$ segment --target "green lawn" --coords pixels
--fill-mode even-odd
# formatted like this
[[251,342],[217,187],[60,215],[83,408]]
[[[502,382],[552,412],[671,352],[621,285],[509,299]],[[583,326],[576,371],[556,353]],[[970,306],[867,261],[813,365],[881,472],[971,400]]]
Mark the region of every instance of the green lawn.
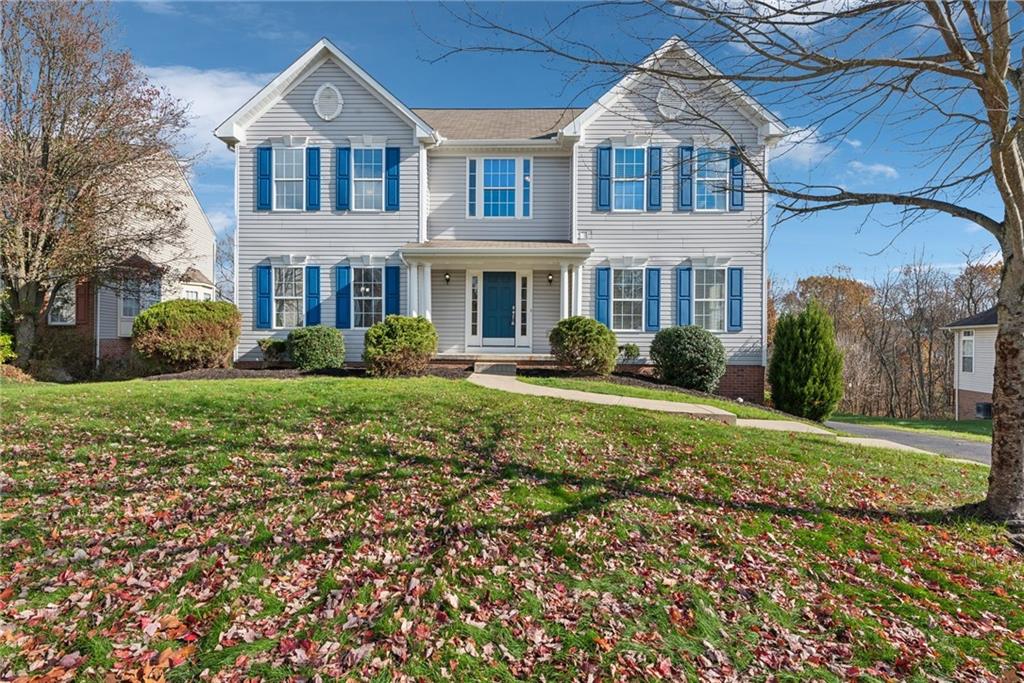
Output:
[[0,680],[33,675],[191,680],[199,676],[376,680],[568,680],[591,674],[597,679],[959,680],[1010,679],[1024,657],[1024,557],[1009,548],[1000,526],[946,517],[941,511],[982,497],[987,469],[929,456],[850,448],[819,437],[741,430],[672,415],[498,393],[460,381],[308,378],[297,380],[174,381],[2,387],[0,391]]
[[800,419],[761,409],[751,404],[742,404],[735,401],[679,392],[671,390],[627,385],[595,378],[535,377],[519,376],[519,381],[557,388],[580,390],[594,393],[707,405],[723,409],[733,413],[741,418],[760,419]]
[[832,419],[838,421],[871,426],[887,427],[907,431],[920,432],[981,442],[991,442],[992,428],[992,420],[965,420],[961,421],[947,420],[927,420],[905,419],[865,416],[846,414],[835,414]]

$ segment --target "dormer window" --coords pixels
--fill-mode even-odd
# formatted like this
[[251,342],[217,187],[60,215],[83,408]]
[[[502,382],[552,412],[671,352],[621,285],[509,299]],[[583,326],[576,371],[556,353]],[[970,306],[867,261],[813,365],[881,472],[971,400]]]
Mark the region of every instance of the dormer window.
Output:
[[303,210],[305,173],[305,147],[276,147],[273,154],[274,180],[274,210]]
[[646,180],[645,163],[645,149],[641,147],[614,147],[613,180],[613,210],[618,211],[643,211],[645,207],[645,184]]

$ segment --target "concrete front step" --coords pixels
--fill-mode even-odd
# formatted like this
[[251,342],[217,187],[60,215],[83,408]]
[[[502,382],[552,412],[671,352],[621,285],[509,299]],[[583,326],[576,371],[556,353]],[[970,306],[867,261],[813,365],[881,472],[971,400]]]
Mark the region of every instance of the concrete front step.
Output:
[[513,362],[476,362],[474,365],[474,372],[481,374],[507,376],[516,377],[517,365]]

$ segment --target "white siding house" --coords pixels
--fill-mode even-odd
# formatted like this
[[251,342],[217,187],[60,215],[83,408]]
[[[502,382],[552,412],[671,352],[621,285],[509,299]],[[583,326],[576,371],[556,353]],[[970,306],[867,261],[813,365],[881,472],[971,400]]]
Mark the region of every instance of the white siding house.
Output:
[[957,419],[991,418],[995,363],[995,346],[998,327],[997,309],[993,308],[951,324],[946,329],[954,330],[956,349],[955,386],[955,412]]
[[[236,293],[244,319],[238,361],[260,361],[259,339],[284,336],[297,325],[324,324],[343,330],[349,361],[359,362],[365,328],[391,312],[425,316],[437,325],[440,357],[461,360],[495,358],[532,362],[550,360],[549,331],[561,317],[588,315],[613,328],[621,343],[637,343],[644,361],[657,330],[673,325],[700,324],[722,338],[729,364],[722,391],[760,400],[763,393],[765,354],[765,204],[749,164],[766,169],[769,149],[786,132],[780,121],[739,90],[723,84],[691,91],[714,106],[712,123],[686,123],[665,104],[666,94],[689,93],[690,82],[668,84],[630,74],[587,109],[409,109],[326,39],[321,40],[217,128],[216,135],[235,151],[238,213]],[[644,67],[666,60],[681,70],[714,70],[675,37],[646,59]]]

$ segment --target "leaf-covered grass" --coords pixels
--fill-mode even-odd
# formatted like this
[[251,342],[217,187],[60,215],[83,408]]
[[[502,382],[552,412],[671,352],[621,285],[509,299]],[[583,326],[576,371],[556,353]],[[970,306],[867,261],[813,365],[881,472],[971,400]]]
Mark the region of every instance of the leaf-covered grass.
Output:
[[621,678],[679,680],[1004,679],[1024,660],[1024,558],[1010,549],[999,526],[948,517],[941,511],[982,497],[987,469],[939,458],[850,448],[819,437],[741,430],[671,415],[497,393],[458,380],[296,379],[3,386],[0,433],[0,680],[24,674],[191,680],[203,673],[281,680],[291,676],[370,680],[402,678],[477,680]]
[[627,385],[595,378],[537,377],[529,377],[519,376],[520,381],[554,388],[569,389],[601,394],[670,401],[713,406],[734,413],[738,418],[761,419],[800,419],[790,416],[761,409],[755,406],[725,399],[718,399],[704,395],[687,393],[665,389],[661,389]]
[[992,430],[992,420],[964,420],[960,421],[935,419],[930,420],[905,419],[842,414],[836,414],[831,418],[836,421],[873,426],[884,427],[913,432],[918,432],[987,443],[991,442]]

